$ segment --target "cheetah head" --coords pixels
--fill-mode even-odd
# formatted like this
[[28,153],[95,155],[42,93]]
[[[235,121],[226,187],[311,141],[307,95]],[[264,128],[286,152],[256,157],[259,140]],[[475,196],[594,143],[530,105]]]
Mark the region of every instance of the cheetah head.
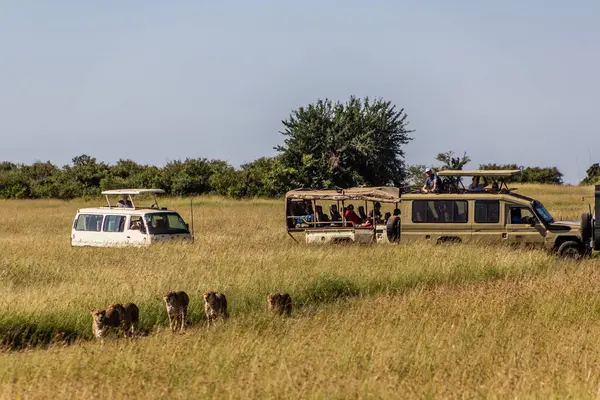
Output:
[[104,321],[106,317],[106,310],[101,310],[97,309],[92,311],[91,312],[95,324],[100,327],[103,326]]
[[272,306],[278,304],[281,296],[279,293],[269,293],[267,296],[267,302]]
[[210,291],[209,292],[205,292],[203,293],[203,297],[206,303],[208,303],[211,307],[215,305],[217,299],[216,296],[216,292]]

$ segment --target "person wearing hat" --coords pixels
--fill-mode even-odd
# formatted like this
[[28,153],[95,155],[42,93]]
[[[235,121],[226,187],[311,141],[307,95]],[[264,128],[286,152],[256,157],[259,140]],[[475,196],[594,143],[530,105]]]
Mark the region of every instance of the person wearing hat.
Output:
[[[434,174],[431,168],[426,168],[425,171],[427,178],[422,188],[422,191],[426,193],[439,193],[441,185],[441,180],[437,174]],[[429,190],[428,187],[432,187]]]
[[373,225],[374,221],[374,217],[379,223],[383,222],[381,220],[382,215],[381,212],[381,206],[380,202],[375,202],[374,207],[370,212],[369,210],[368,219],[370,220]]

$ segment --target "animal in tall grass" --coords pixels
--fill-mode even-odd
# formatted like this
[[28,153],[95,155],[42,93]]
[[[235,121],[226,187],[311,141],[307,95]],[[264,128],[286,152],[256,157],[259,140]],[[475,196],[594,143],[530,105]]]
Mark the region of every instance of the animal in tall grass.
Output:
[[290,316],[292,311],[292,300],[290,295],[286,293],[268,293],[267,298],[267,311],[271,312],[275,314],[286,316]]
[[172,332],[178,329],[183,332],[184,330],[189,302],[189,297],[185,291],[179,291],[175,292],[171,291],[166,293],[163,297],[166,305],[166,310],[169,317],[169,326]]
[[229,318],[227,307],[227,300],[225,295],[221,293],[212,291],[208,291],[203,294],[204,299],[205,303],[205,314],[207,318],[209,328],[213,324],[214,324],[217,319],[225,320]]
[[92,310],[91,313],[93,317],[92,328],[94,335],[97,339],[103,339],[110,329],[121,330],[125,337],[130,337],[134,335],[138,328],[139,322],[139,309],[135,304],[131,303],[122,304],[118,303],[113,303],[108,308],[103,310],[101,309]]

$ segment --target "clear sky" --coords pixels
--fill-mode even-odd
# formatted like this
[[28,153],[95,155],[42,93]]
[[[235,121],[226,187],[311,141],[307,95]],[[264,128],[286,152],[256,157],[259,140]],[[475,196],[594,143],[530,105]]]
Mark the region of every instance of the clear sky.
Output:
[[199,157],[224,159],[235,165],[275,153],[272,147],[282,142],[281,123],[291,110],[321,98],[344,101],[351,95],[385,98],[407,111],[414,139],[406,148],[407,163],[431,163],[439,151],[467,152],[473,160],[468,168],[490,162],[538,166],[558,166],[568,183],[580,181],[591,162],[600,161],[599,95],[600,91],[600,1],[529,0],[513,1],[458,0],[388,1],[135,1],[29,1],[5,0],[0,5],[0,160],[29,163],[49,160],[58,165],[69,163],[72,157],[84,153],[110,163],[126,157],[141,163],[163,165],[169,160]]

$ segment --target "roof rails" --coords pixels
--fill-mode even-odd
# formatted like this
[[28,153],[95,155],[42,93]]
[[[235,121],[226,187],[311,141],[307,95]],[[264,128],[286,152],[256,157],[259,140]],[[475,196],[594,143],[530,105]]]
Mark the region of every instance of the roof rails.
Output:
[[437,176],[490,176],[494,177],[511,176],[519,175],[522,171],[517,169],[518,170],[444,170],[437,172]]
[[128,195],[151,194],[163,194],[166,192],[162,189],[116,189],[112,190],[106,190],[101,192],[101,194],[106,195]]
[[[112,206],[109,199],[108,195],[117,195],[126,196],[131,203],[131,208],[136,208],[135,204],[133,201],[133,196],[143,194],[151,194],[153,198],[154,202],[150,207],[151,208],[161,209],[160,208],[157,201],[156,194],[163,194],[166,192],[162,189],[145,189],[120,189],[106,190],[101,192],[101,194],[105,195],[109,208],[117,207],[119,206]],[[136,207],[139,208],[147,208],[145,207]]]

